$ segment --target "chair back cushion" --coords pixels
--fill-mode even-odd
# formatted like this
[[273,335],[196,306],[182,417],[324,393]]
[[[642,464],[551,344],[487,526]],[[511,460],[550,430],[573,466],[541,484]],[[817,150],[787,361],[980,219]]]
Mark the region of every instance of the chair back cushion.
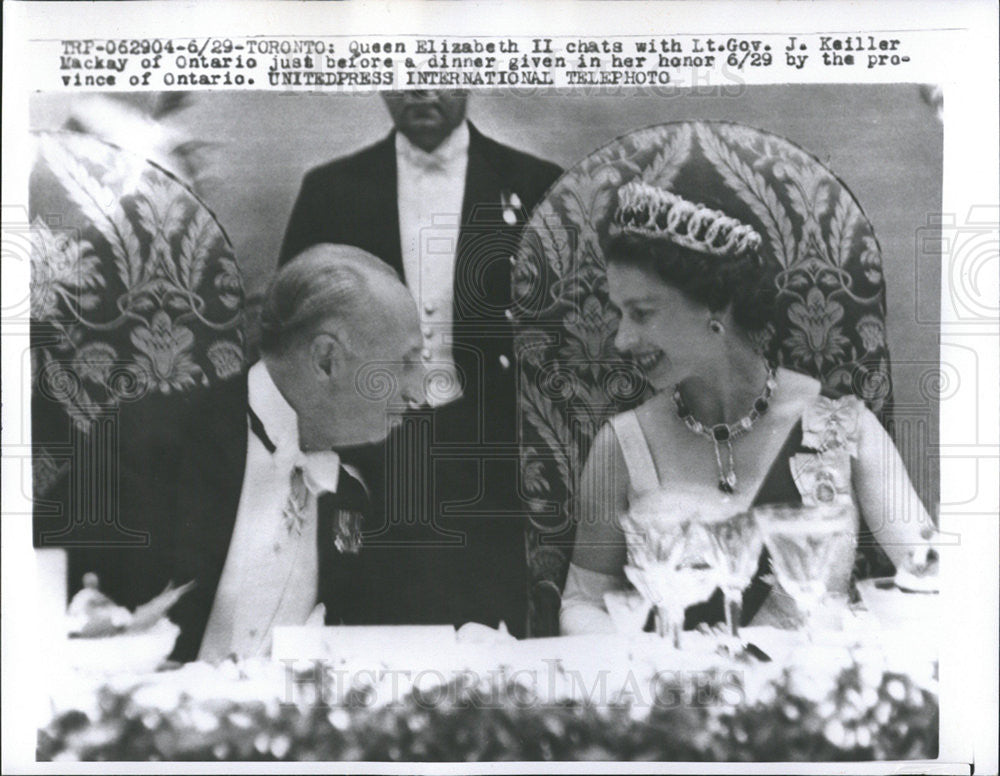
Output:
[[[36,510],[75,466],[79,471],[69,480],[85,477],[95,454],[92,430],[113,416],[121,402],[147,402],[202,388],[241,374],[244,368],[243,284],[230,242],[214,215],[185,184],[146,159],[81,132],[36,133],[36,154],[30,181],[32,425]],[[45,507],[74,511],[73,520],[100,518],[80,516],[81,504],[70,502]]]

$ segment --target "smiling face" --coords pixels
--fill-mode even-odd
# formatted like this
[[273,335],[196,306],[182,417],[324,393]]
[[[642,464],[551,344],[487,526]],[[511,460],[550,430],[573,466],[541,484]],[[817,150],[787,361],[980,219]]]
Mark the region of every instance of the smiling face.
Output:
[[700,373],[707,362],[718,356],[715,339],[707,326],[712,314],[704,305],[692,301],[678,290],[667,284],[651,271],[634,265],[610,262],[607,271],[610,301],[622,314],[614,345],[619,351],[632,357],[642,368],[653,387],[659,389],[671,388],[686,377]]
[[429,153],[438,147],[465,118],[468,92],[458,91],[417,90],[388,92],[383,93],[383,98],[396,128],[416,146]]

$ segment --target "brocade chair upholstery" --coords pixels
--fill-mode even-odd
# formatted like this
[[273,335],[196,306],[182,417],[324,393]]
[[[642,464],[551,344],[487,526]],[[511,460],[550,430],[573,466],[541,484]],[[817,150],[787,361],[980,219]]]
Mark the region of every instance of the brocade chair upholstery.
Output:
[[122,402],[139,402],[150,422],[171,422],[157,414],[157,402],[181,392],[195,391],[240,374],[244,368],[243,285],[231,244],[215,217],[188,187],[161,168],[139,156],[80,132],[36,133],[36,154],[30,182],[32,429],[34,456],[35,541],[38,546],[86,546],[94,534],[127,545],[144,540],[121,525],[109,534],[105,529],[119,520],[115,503],[117,458],[128,454],[128,439],[117,439],[114,415]]
[[[762,256],[777,267],[777,313],[761,345],[774,352],[781,365],[815,376],[831,389],[859,395],[886,422],[890,399],[889,358],[885,335],[885,290],[880,249],[868,219],[847,187],[813,156],[781,137],[735,123],[677,122],[634,131],[597,150],[563,175],[536,209],[526,229],[516,260],[514,284],[520,400],[521,488],[530,508],[527,540],[531,634],[539,637],[558,633],[558,609],[573,542],[573,500],[578,477],[597,429],[614,414],[640,403],[647,391],[639,368],[621,359],[612,346],[618,319],[609,306],[601,241],[614,208],[618,186],[639,179],[717,208],[753,226],[763,236]],[[862,576],[886,570],[880,553],[860,552],[856,572]]]

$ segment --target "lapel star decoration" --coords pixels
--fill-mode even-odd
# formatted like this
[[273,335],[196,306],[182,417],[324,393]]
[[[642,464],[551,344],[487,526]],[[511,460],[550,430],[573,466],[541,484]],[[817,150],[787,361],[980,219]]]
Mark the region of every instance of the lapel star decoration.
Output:
[[361,548],[362,541],[361,536],[361,527],[362,517],[361,513],[353,510],[339,509],[336,514],[336,522],[334,527],[335,535],[334,544],[338,552],[342,554],[358,554]]
[[362,545],[362,525],[364,518],[364,506],[367,501],[367,491],[358,473],[347,466],[342,466],[338,490],[337,507],[334,514],[333,526],[334,544],[337,551],[342,554],[358,554]]

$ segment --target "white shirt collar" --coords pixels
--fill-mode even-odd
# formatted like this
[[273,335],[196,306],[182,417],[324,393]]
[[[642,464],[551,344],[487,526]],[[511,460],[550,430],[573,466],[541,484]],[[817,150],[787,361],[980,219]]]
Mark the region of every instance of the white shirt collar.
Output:
[[306,454],[300,450],[297,413],[287,402],[275,384],[263,360],[250,367],[248,374],[248,403],[260,420],[268,437],[276,449],[273,455],[290,468],[296,465],[305,465],[308,470],[310,457],[326,472],[322,477],[316,477],[326,491],[333,493],[337,491],[339,482],[339,470],[342,465],[364,485],[361,475],[354,467],[342,463],[338,453],[332,450]]
[[465,157],[468,151],[470,136],[467,122],[463,121],[436,149],[429,153],[417,147],[401,132],[397,131],[395,135],[395,147],[397,158],[421,169],[447,168]]
[[255,414],[260,418],[268,437],[279,451],[299,451],[298,421],[296,412],[287,402],[275,384],[262,359],[251,367],[248,374],[248,401]]

